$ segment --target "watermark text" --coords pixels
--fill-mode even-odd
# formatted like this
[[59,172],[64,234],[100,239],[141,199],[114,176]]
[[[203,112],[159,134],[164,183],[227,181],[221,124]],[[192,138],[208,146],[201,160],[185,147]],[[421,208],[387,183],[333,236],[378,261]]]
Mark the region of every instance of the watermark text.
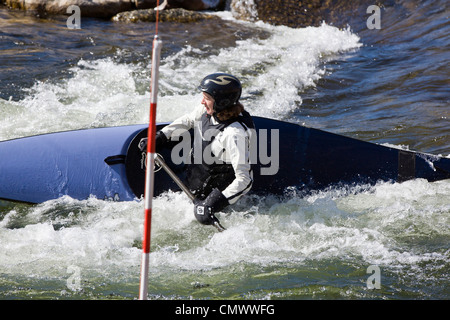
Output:
[[81,290],[81,269],[76,266],[72,265],[67,268],[67,273],[71,274],[69,278],[67,279],[66,284],[68,288],[69,289],[73,291],[77,291]]
[[381,271],[378,265],[372,265],[367,268],[367,274],[371,274],[368,278],[366,283],[368,289],[380,289],[381,287]]
[[[222,144],[213,145],[215,140],[220,139],[221,131],[214,129],[205,130],[204,132],[200,130],[195,130],[192,136],[189,130],[179,128],[174,130],[171,134],[171,141],[180,141],[171,149],[171,161],[176,165],[183,164],[200,164],[204,163],[208,165],[229,163],[231,156],[223,153],[228,151]],[[239,155],[239,159],[233,159],[235,164],[260,164],[260,175],[274,175],[278,173],[280,160],[280,136],[279,129],[261,129],[257,130],[253,129],[248,129],[249,137],[245,139],[234,138],[233,142],[235,150],[227,152]],[[147,153],[142,150],[141,168],[143,169],[146,164],[145,157]],[[202,147],[203,141],[213,141],[204,148]],[[192,146],[194,146],[193,151],[192,155]],[[201,126],[201,123],[197,125]]]
[[81,11],[79,6],[75,5],[71,5],[67,8],[66,13],[71,14],[68,18],[66,22],[67,28],[72,29],[81,29]]
[[366,12],[367,14],[371,14],[367,20],[366,23],[367,28],[372,30],[373,29],[381,29],[381,11],[379,6],[375,5],[371,5],[367,8]]

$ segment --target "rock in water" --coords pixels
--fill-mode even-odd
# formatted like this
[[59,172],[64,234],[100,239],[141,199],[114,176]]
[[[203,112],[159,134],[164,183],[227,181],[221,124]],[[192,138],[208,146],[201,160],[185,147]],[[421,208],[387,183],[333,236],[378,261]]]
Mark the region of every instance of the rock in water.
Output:
[[133,0],[6,0],[5,4],[10,7],[20,9],[37,14],[40,16],[45,16],[51,14],[67,14],[67,8],[72,5],[80,7],[81,15],[87,17],[109,18],[120,12],[134,9],[135,7]]
[[[81,16],[87,17],[110,18],[121,12],[139,9],[147,9],[156,7],[158,0],[0,0],[5,4],[11,8],[20,9],[42,16],[57,14],[67,14],[67,8],[72,5],[78,6],[81,12]],[[191,10],[196,10],[215,9],[219,6],[224,6],[225,0],[168,0],[167,9],[180,8]],[[164,1],[160,0],[160,4]]]
[[[324,21],[339,27],[346,27],[350,20],[355,17],[364,22],[365,11],[367,7],[371,3],[366,0],[356,0],[352,1],[336,0],[235,0],[231,0],[230,6],[233,16],[237,19],[252,21],[260,20],[273,25],[284,25],[295,28],[320,25]],[[395,0],[386,2],[395,2]]]
[[[159,21],[166,21],[179,22],[186,23],[199,21],[205,19],[212,19],[217,17],[213,15],[201,12],[192,11],[179,8],[175,9],[163,10],[159,12]],[[141,10],[135,10],[126,12],[122,12],[116,15],[112,19],[113,21],[134,22],[140,22],[138,21],[149,22],[156,22],[156,11],[153,9],[143,9]]]

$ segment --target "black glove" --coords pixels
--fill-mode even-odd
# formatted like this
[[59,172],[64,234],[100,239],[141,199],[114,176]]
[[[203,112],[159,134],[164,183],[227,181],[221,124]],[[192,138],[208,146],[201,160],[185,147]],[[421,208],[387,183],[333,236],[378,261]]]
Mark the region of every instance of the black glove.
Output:
[[[166,136],[162,131],[158,131],[156,134],[155,141],[155,149],[157,150],[161,148],[169,141]],[[148,138],[142,138],[140,141],[138,146],[141,151],[145,151],[147,148]]]
[[229,205],[228,201],[219,189],[215,188],[212,191],[204,201],[196,200],[194,202],[194,214],[197,220],[201,223],[207,225],[214,225],[218,224],[220,226],[219,220],[215,217],[214,213],[219,211]]

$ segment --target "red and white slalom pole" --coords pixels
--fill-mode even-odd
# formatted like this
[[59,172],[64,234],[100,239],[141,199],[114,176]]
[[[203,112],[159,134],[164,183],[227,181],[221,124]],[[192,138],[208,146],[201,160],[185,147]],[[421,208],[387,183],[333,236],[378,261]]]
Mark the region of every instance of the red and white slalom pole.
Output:
[[147,300],[148,294],[148,284],[149,262],[150,249],[151,229],[152,207],[152,202],[154,191],[154,171],[155,147],[156,125],[156,114],[158,87],[160,54],[162,46],[162,42],[156,33],[153,42],[151,74],[151,91],[150,112],[148,132],[146,167],[145,191],[144,200],[145,204],[144,209],[145,216],[144,221],[143,248],[141,266],[141,273],[139,299],[142,300]]

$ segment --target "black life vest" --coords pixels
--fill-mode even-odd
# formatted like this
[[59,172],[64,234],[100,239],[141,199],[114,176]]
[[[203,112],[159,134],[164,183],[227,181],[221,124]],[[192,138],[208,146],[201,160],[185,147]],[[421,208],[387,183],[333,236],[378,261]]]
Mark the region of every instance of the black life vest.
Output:
[[[201,153],[202,157],[201,159],[194,159],[194,155],[197,155],[196,150],[192,150],[191,164],[187,168],[186,176],[187,178],[187,185],[196,196],[201,199],[205,198],[215,187],[222,191],[235,180],[235,173],[231,164],[227,163],[217,163],[215,160],[212,164],[206,163],[203,154],[208,146],[210,151],[210,146],[217,134],[233,123],[238,122],[242,125],[245,130],[254,129],[255,127],[252,119],[250,115],[247,111],[243,111],[242,114],[235,118],[224,121],[217,121],[219,123],[214,124],[211,116],[206,113],[203,114],[201,118],[202,126],[201,128],[202,134]],[[205,139],[207,130],[214,130],[218,133],[212,136],[210,140]],[[211,159],[218,159],[218,155],[211,154]],[[193,147],[196,148],[195,142]]]

